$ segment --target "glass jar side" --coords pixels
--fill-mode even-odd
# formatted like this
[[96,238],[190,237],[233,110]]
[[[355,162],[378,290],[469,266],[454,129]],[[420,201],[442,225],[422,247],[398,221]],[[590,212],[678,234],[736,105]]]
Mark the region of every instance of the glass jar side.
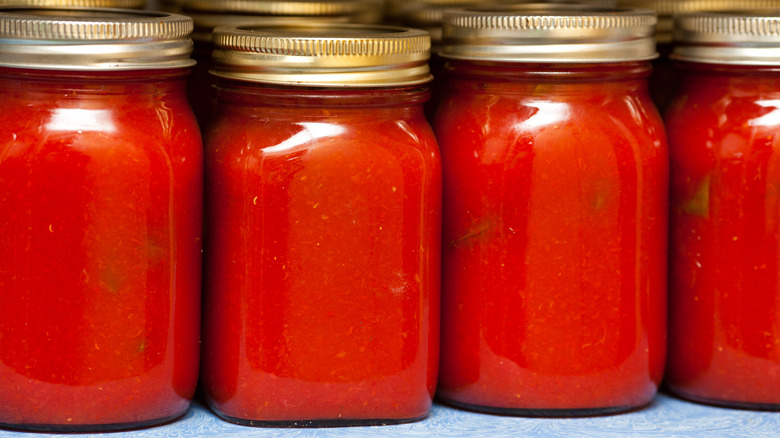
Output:
[[200,135],[184,94],[184,79],[188,69],[126,72],[51,72],[3,68],[0,73],[4,122],[0,128],[0,229],[8,237],[0,247],[0,293],[5,304],[0,311],[0,342],[4,367],[0,367],[0,422],[5,427],[50,431],[106,431],[159,424],[184,414],[194,393],[198,368],[200,244],[202,205],[202,157]]
[[647,91],[648,63],[586,64],[498,63],[450,60],[447,65],[447,86],[433,125],[442,151],[444,190],[442,346],[439,396],[449,403],[473,410],[535,416],[600,414],[635,408],[651,402],[660,381],[665,359],[666,235],[668,167],[664,129]]
[[670,339],[667,384],[674,393],[692,400],[714,404],[747,408],[778,409],[780,398],[773,388],[779,383],[775,377],[780,369],[780,351],[776,330],[780,316],[775,305],[780,292],[776,286],[778,272],[777,251],[780,240],[777,209],[780,178],[777,132],[780,127],[780,93],[776,86],[780,70],[776,67],[708,65],[682,61],[678,65],[682,78],[681,86],[666,115],[671,152]]
[[214,120],[206,136],[208,238],[206,246],[206,305],[204,341],[204,382],[209,404],[221,417],[237,423],[265,426],[311,426],[385,424],[411,421],[427,417],[436,383],[439,327],[439,271],[441,204],[441,171],[437,144],[421,110],[428,93],[424,88],[334,89],[277,86],[218,79],[218,102]]

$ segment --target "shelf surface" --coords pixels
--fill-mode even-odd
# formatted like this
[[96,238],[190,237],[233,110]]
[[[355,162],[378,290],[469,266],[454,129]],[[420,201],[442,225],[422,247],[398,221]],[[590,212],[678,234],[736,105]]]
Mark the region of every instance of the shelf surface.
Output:
[[[756,438],[780,436],[780,413],[720,408],[690,403],[660,393],[654,403],[646,408],[625,414],[582,418],[523,418],[473,413],[435,404],[431,414],[426,420],[414,423],[389,426],[306,429],[281,429],[255,428],[231,424],[219,419],[201,404],[195,403],[184,418],[164,426],[133,431],[86,435],[69,434],[53,436],[103,436],[115,438],[174,437],[264,437],[281,438],[334,437],[501,437],[565,437],[569,438],[684,437],[708,438],[715,437]],[[28,433],[0,430],[0,438],[42,437],[50,434]]]

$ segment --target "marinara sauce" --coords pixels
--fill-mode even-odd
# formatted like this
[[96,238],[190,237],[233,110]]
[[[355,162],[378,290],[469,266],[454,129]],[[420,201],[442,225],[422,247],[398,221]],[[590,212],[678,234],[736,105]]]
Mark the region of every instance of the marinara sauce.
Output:
[[508,414],[569,416],[615,412],[645,405],[653,399],[663,372],[666,342],[666,261],[668,161],[664,128],[647,90],[648,62],[655,54],[652,32],[656,17],[650,11],[518,6],[446,13],[444,21],[445,93],[434,123],[442,154],[444,185],[442,335],[439,398],[451,404],[470,409]]
[[153,425],[184,415],[195,389],[198,367],[202,193],[202,156],[199,130],[186,100],[184,82],[190,64],[192,21],[183,16],[117,10],[7,8],[0,10],[0,182],[0,402],[0,426],[49,431],[99,431]]
[[428,97],[430,37],[423,31],[377,26],[310,24],[303,23],[216,29],[214,57],[218,104],[215,119],[206,136],[207,223],[203,382],[209,405],[220,417],[237,423],[265,426],[314,426],[397,423],[424,418],[431,408],[438,363],[441,200],[441,170],[437,144],[421,107]]
[[691,400],[729,406],[780,409],[780,192],[780,41],[773,29],[780,24],[780,14],[768,11],[764,13],[701,13],[682,15],[676,21],[674,55],[682,75],[682,84],[666,115],[671,151],[670,339],[667,384],[674,393]]

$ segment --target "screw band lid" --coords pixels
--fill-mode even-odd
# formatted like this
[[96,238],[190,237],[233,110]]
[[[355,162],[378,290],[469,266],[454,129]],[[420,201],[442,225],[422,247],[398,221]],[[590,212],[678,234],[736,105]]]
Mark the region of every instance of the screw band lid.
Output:
[[0,66],[36,69],[67,70],[125,70],[178,68],[191,66],[195,63],[190,58],[192,42],[189,36],[193,29],[192,20],[184,16],[169,13],[121,9],[6,7],[0,9]]
[[375,87],[412,85],[426,83],[432,79],[427,62],[430,55],[430,36],[425,32],[420,30],[389,26],[292,21],[263,26],[252,26],[219,27],[214,30],[214,51],[212,55],[215,65],[211,72],[216,76],[263,83],[308,86],[350,87]]

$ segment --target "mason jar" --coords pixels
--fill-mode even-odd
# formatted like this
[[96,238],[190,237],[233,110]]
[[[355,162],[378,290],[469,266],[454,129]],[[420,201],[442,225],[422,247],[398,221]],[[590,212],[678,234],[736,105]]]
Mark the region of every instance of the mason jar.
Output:
[[178,418],[187,411],[198,377],[202,207],[202,158],[200,132],[185,96],[185,79],[191,65],[191,19],[163,13],[107,9],[17,7],[0,10],[0,143],[0,260],[0,426],[43,431],[102,431],[154,425]]
[[438,358],[441,208],[441,169],[437,143],[421,107],[428,98],[430,37],[422,31],[391,27],[297,22],[266,25],[215,28],[214,74],[217,79],[217,104],[214,120],[206,135],[207,227],[203,382],[208,403],[221,418],[241,424],[265,426],[332,426],[401,423],[428,416],[436,383]]
[[666,262],[668,159],[663,124],[648,94],[649,61],[656,56],[653,34],[655,15],[651,11],[569,6],[517,5],[505,7],[469,9],[445,13],[443,30],[446,85],[433,123],[442,154],[444,188],[442,334],[439,398],[452,405],[478,411],[535,416],[570,416],[612,413],[650,404],[663,375],[666,341]]
[[780,297],[778,255],[780,248],[780,100],[780,37],[774,30],[780,23],[780,13],[770,10],[746,12],[703,12],[680,15],[675,22],[675,46],[671,56],[677,63],[681,83],[666,115],[671,152],[670,342],[666,383],[673,393],[694,401],[745,408],[780,409]]
[[658,16],[658,20],[655,35],[659,57],[652,61],[653,71],[649,79],[650,94],[662,114],[665,112],[679,85],[679,76],[670,57],[672,50],[674,15],[695,12],[746,9],[766,9],[780,6],[780,1],[776,0],[618,0],[617,5],[623,7],[654,9]]
[[383,0],[181,0],[182,13],[193,18],[195,29],[192,36],[194,43],[193,57],[197,63],[188,82],[188,96],[202,129],[205,130],[214,112],[215,102],[212,77],[208,72],[213,66],[211,55],[213,50],[212,31],[218,26],[234,26],[250,24],[259,25],[276,21],[295,20],[307,20],[323,22],[334,22],[372,24],[381,23],[383,16]]

